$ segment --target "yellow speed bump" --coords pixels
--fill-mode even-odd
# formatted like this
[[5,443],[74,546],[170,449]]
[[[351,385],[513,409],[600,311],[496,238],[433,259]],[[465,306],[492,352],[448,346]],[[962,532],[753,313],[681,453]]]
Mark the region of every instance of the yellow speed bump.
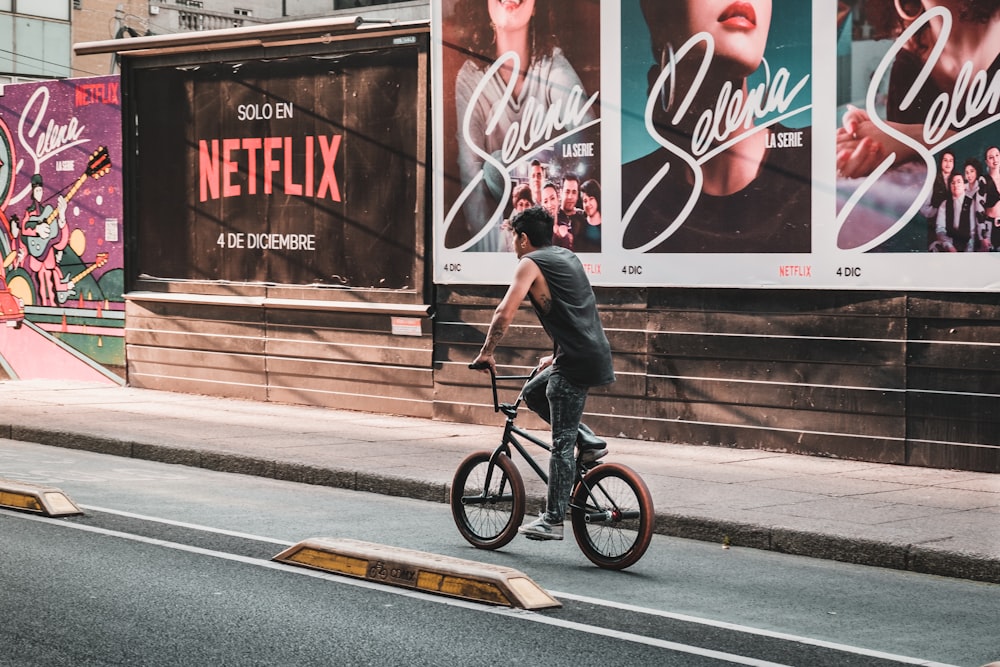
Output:
[[0,479],[0,507],[34,512],[53,517],[84,514],[60,489],[40,486],[15,481]]
[[341,538],[314,538],[300,542],[277,555],[273,560],[337,573],[376,582],[497,605],[527,609],[560,607],[561,603],[521,572],[510,568],[412,550]]

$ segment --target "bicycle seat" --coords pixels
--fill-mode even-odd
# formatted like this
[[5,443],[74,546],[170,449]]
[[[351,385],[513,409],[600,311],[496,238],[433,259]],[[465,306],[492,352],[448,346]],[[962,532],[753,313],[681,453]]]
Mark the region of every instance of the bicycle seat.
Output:
[[516,416],[518,409],[516,405],[508,403],[500,403],[498,407],[500,411],[504,413],[507,416],[512,418]]

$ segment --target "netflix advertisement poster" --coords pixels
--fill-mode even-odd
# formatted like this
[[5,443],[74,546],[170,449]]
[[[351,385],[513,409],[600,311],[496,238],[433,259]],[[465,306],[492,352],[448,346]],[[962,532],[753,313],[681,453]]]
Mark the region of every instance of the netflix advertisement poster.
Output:
[[249,282],[379,289],[413,289],[421,279],[415,275],[418,249],[417,192],[418,140],[418,49],[404,48],[326,58],[303,57],[263,61],[206,64],[191,68],[160,68],[142,72],[133,83],[139,110],[137,199],[141,213],[138,265],[142,275],[154,278]]

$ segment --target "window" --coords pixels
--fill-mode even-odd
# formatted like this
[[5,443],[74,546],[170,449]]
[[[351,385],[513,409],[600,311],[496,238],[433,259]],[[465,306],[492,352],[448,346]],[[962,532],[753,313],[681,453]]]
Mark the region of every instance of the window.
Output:
[[234,14],[239,16],[250,17],[252,16],[252,10],[248,9],[238,8],[234,8]]

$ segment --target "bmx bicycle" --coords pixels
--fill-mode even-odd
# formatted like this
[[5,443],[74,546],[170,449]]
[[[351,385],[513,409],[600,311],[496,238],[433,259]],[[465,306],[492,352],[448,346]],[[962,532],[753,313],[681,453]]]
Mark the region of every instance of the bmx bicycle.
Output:
[[[547,484],[547,474],[527,450],[522,439],[550,452],[552,446],[514,424],[523,396],[520,392],[513,403],[499,403],[497,381],[530,380],[538,371],[537,367],[530,375],[499,376],[487,365],[469,367],[478,370],[489,368],[492,386],[494,411],[504,413],[506,420],[501,442],[495,449],[473,452],[460,464],[454,476],[450,494],[451,511],[457,527],[465,539],[477,548],[495,550],[507,545],[516,535],[525,513],[526,497],[522,475],[512,459],[512,450],[516,450],[540,479]],[[622,464],[599,461],[584,463],[578,454],[576,461],[576,473],[569,508],[574,535],[581,552],[594,564],[605,569],[622,570],[636,563],[646,551],[652,538],[655,518],[652,500],[646,484],[636,472]]]

